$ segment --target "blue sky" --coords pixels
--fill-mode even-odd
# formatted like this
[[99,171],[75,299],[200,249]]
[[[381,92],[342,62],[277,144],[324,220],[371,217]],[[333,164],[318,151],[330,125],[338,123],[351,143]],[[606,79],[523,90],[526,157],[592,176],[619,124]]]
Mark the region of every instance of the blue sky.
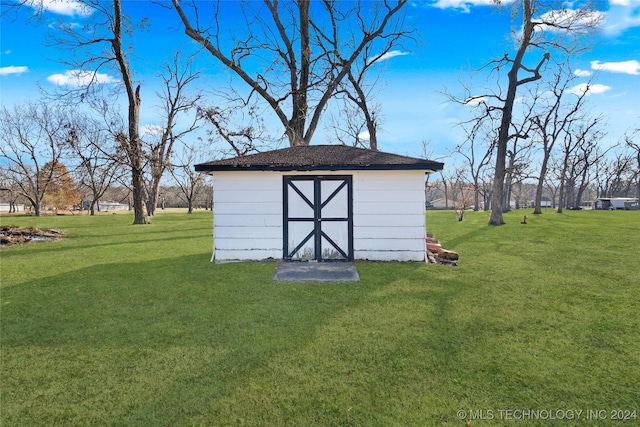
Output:
[[[488,5],[490,0],[429,0],[421,1],[415,0],[406,6],[407,23],[418,30],[419,42],[401,47],[398,55],[385,61],[380,78],[380,91],[377,99],[381,103],[384,123],[378,137],[380,150],[418,156],[422,151],[422,140],[428,140],[434,157],[442,156],[462,141],[463,136],[454,124],[469,117],[469,110],[450,102],[440,92],[445,89],[455,94],[464,95],[459,81],[469,82],[474,70],[514,49],[509,37],[511,30],[518,27],[518,22],[511,22],[509,6],[500,11]],[[601,113],[608,117],[608,144],[615,142],[629,129],[640,127],[640,0],[612,0],[597,3],[605,18],[601,29],[592,37],[593,48],[574,59],[573,67],[579,75],[576,85],[592,78],[597,85],[588,99],[594,115]],[[56,61],[68,53],[47,45],[51,21],[62,19],[71,24],[82,24],[86,12],[75,1],[45,0],[49,8],[44,22],[27,22],[33,11],[27,6],[17,15],[2,16],[0,66],[0,96],[3,105],[12,105],[28,99],[39,99],[38,87],[51,91],[68,80],[70,70]],[[188,51],[195,49],[194,43],[184,35],[175,13],[141,1],[124,2],[124,8],[135,16],[147,16],[151,23],[150,29],[135,38],[135,56],[132,60],[137,79],[143,82],[142,125],[157,125],[157,102],[154,96],[157,86],[158,66],[171,57],[176,48]],[[217,87],[226,80],[225,73],[209,55],[201,54],[196,63],[205,70],[205,76],[197,83],[204,88]],[[330,134],[321,125],[312,143],[331,143]],[[105,85],[118,81],[118,75],[106,69],[102,78]],[[230,0],[224,4],[231,11],[237,6]]]

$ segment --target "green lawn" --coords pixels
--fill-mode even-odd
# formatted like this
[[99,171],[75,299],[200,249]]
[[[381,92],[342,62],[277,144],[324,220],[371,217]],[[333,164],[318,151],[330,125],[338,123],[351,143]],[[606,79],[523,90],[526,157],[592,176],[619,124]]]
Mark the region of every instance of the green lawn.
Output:
[[[0,426],[223,426],[463,426],[470,420],[474,426],[639,425],[640,414],[640,212],[570,211],[560,215],[549,210],[539,217],[523,211],[506,214],[507,226],[488,227],[488,214],[468,212],[460,223],[453,212],[427,212],[428,227],[445,246],[462,254],[458,268],[417,263],[358,263],[361,282],[349,284],[273,283],[274,263],[210,264],[212,214],[160,213],[149,226],[132,226],[130,214],[72,217],[2,217],[1,224],[66,229],[65,240],[1,249],[1,307]],[[520,225],[522,214],[527,213],[529,225]],[[625,421],[612,420],[617,415],[633,419]]]

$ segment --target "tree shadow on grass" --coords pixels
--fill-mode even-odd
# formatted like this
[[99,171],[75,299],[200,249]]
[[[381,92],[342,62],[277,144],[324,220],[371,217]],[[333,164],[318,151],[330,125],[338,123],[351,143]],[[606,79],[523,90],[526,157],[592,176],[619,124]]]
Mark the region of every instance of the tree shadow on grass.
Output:
[[[194,235],[178,233],[174,233],[169,234],[164,232],[164,237],[151,238],[146,234],[139,240],[133,240],[131,234],[121,241],[114,241],[111,237],[105,241],[98,238],[94,239],[91,243],[66,245],[64,240],[69,237],[52,242],[40,242],[30,243],[28,248],[30,256],[45,255],[49,253],[73,252],[79,250],[95,249],[96,250],[106,250],[113,247],[122,247],[129,246],[122,252],[122,256],[125,257],[138,247],[149,244],[156,244],[166,243],[169,247],[178,245],[181,242],[189,241],[193,243]],[[24,253],[16,248],[2,248],[2,254],[3,260],[9,260],[13,257],[23,257]],[[197,238],[203,238],[203,236],[194,236]],[[208,235],[205,238],[210,239]]]
[[372,290],[368,287],[306,286],[295,284],[274,284],[272,278],[276,263],[251,263],[212,265],[201,254],[147,262],[102,264],[12,286],[2,291],[2,305],[3,395],[4,421],[20,421],[35,425],[53,421],[68,425],[91,424],[146,425],[170,422],[181,413],[182,408],[165,408],[164,403],[196,399],[184,405],[185,410],[196,412],[199,405],[231,392],[279,353],[293,353],[314,339],[318,327],[339,313],[356,305]]
[[104,264],[18,285],[2,292],[2,424],[123,425],[451,425],[461,422],[456,417],[458,409],[548,407],[564,398],[573,405],[595,396],[589,388],[571,391],[590,367],[578,367],[581,355],[566,354],[549,344],[572,350],[571,342],[552,326],[568,318],[549,319],[548,311],[526,311],[527,295],[489,283],[471,281],[467,270],[421,264],[358,263],[361,281],[355,284],[322,284],[273,283],[272,278],[276,263],[249,263],[213,265],[200,254],[146,262]]

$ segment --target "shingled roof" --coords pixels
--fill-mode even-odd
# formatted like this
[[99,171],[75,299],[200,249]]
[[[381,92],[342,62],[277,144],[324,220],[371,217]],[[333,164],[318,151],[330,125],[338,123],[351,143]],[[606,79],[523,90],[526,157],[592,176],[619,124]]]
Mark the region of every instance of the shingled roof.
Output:
[[443,163],[428,160],[360,148],[341,145],[312,145],[308,146],[298,146],[214,161],[195,165],[195,170],[199,172],[232,171],[322,171],[345,170],[423,170],[431,172],[442,170]]

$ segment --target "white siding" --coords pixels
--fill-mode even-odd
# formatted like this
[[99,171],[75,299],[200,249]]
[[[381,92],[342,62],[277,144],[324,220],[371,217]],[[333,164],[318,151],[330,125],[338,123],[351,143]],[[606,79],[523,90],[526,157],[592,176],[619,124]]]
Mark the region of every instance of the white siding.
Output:
[[214,256],[217,261],[276,259],[282,258],[283,175],[353,175],[354,259],[388,261],[425,261],[425,213],[424,171],[360,171],[312,172],[270,172],[249,171],[245,172],[214,172]]
[[261,250],[257,249],[247,250],[220,250],[216,249],[215,254],[215,261],[218,262],[241,261],[255,261],[273,259],[282,259],[282,250]]
[[214,258],[218,261],[245,260],[258,260],[270,258],[282,259],[282,179],[280,174],[265,172],[218,172],[213,175],[214,201]]
[[354,241],[355,259],[362,259],[386,261],[425,261],[425,208],[424,171],[355,171],[354,176]]

